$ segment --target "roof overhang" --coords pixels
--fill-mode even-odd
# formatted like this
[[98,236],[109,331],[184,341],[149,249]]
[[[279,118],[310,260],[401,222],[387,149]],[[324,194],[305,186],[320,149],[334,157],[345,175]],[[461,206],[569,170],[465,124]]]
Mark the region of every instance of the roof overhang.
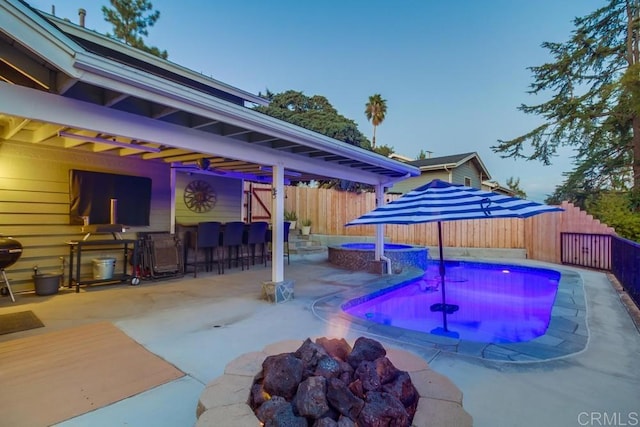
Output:
[[[243,173],[267,174],[261,166],[281,166],[300,172],[300,180],[335,178],[351,180],[374,185],[391,183],[420,173],[417,168],[276,119],[246,107],[242,101],[255,104],[264,102],[261,98],[142,52],[73,24],[38,13],[17,0],[1,0],[0,7],[0,30],[4,41],[15,58],[2,54],[12,66],[24,67],[24,73],[54,73],[53,84],[46,88],[13,82],[0,84],[0,138],[11,136],[14,140],[72,148],[90,149],[121,156],[137,156],[145,159],[169,162],[190,162],[205,157],[218,168]],[[105,136],[130,147],[95,143],[77,144],[59,136],[60,131],[92,137]],[[113,59],[85,48],[90,43],[98,44],[126,61]],[[141,145],[155,147],[159,152],[151,153],[137,149]],[[139,64],[149,67],[156,72],[147,72]],[[214,96],[221,93],[226,97]]]

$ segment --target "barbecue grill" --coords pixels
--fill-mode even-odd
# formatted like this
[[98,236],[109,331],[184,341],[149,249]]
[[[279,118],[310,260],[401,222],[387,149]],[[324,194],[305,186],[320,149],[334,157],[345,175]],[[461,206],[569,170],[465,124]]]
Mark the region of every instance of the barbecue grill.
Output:
[[18,261],[22,253],[22,245],[16,240],[10,237],[0,237],[0,270],[4,284],[0,289],[1,295],[9,295],[14,303],[16,301],[12,292],[10,284],[6,276],[5,269]]

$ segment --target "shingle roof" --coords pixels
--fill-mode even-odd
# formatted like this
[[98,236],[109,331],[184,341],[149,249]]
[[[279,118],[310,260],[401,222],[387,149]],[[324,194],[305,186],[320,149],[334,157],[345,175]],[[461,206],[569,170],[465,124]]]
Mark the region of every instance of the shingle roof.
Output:
[[457,165],[467,160],[473,156],[477,156],[477,152],[468,152],[470,153],[465,153],[425,159],[416,160],[408,162],[407,163],[417,167],[435,166],[456,164]]
[[417,167],[422,171],[430,171],[444,169],[457,168],[470,161],[476,164],[476,166],[480,169],[483,179],[490,179],[491,175],[480,158],[477,152],[467,152],[469,153],[464,153],[418,160],[406,162],[408,164]]

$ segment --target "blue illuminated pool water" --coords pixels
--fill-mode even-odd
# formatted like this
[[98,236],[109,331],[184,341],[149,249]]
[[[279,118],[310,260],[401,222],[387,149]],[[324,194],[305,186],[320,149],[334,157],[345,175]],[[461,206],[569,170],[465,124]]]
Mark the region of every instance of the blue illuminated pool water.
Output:
[[[465,340],[493,343],[505,343],[529,341],[544,334],[548,327],[561,273],[549,269],[462,261],[446,261],[446,303],[459,305],[458,311],[447,315],[448,330]],[[434,333],[443,327],[443,313],[429,310],[432,305],[443,302],[437,262],[430,262],[422,278],[378,291],[372,294],[357,298],[343,304],[342,309],[350,315],[373,322],[421,332]]]

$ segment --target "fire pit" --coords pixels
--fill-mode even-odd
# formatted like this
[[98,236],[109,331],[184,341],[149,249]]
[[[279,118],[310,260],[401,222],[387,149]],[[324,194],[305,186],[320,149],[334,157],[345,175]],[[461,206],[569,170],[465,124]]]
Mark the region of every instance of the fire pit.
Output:
[[351,346],[343,339],[318,338],[314,341],[286,341],[270,345],[261,352],[247,353],[230,362],[226,367],[224,375],[211,382],[202,394],[196,411],[199,427],[221,425],[246,426],[268,425],[317,426],[360,426],[472,426],[472,419],[462,407],[462,393],[447,378],[432,371],[424,360],[408,352],[392,349],[385,349],[376,341],[361,337]]
[[314,344],[309,338],[294,352],[266,357],[263,368],[254,381],[249,399],[249,404],[260,421],[266,425],[293,425],[303,427],[319,425],[330,425],[331,421],[363,426],[392,425],[402,427],[410,427],[417,405],[419,396],[407,372],[398,370],[386,356],[386,351],[380,343],[374,340],[362,337],[355,342],[353,350],[345,340],[318,339]]

